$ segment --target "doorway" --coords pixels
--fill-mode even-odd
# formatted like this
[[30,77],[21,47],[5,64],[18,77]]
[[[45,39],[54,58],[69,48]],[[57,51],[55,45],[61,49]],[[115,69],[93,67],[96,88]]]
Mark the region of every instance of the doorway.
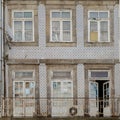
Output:
[[33,115],[35,111],[35,98],[34,100],[35,96],[35,82],[33,81],[14,81],[13,84],[13,115],[18,117],[21,116],[33,116]]
[[100,117],[103,117],[105,112],[106,112],[106,109],[109,105],[109,99],[110,93],[109,84],[109,80],[97,80],[93,81],[90,81],[89,90],[89,95],[90,101],[89,99],[90,103],[89,101],[90,113],[93,117],[94,116],[96,115]]
[[[103,112],[105,111],[103,111],[104,105],[104,100],[106,96],[105,92],[106,90],[104,89],[106,89],[105,85],[107,85],[104,83],[108,83],[108,80],[102,80],[104,81],[100,80],[96,80],[96,81],[98,84],[98,89],[99,93],[98,91],[98,96],[99,104],[98,102],[99,106],[99,117],[103,117],[104,116]],[[108,91],[109,87],[109,85],[107,89]]]
[[73,98],[73,82],[70,80],[53,80],[55,81],[51,81],[51,90],[52,94],[51,94],[53,99],[52,100],[52,116],[69,116],[69,109],[73,103],[73,100],[69,98]]

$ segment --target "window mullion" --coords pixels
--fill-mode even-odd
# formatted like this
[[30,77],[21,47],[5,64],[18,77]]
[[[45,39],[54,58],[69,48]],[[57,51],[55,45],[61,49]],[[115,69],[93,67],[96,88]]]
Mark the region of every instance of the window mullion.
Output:
[[25,41],[25,35],[24,37],[25,33],[24,35],[25,30],[24,32],[25,25],[25,21],[23,19],[22,24],[22,32],[23,30],[22,35],[22,41]]
[[100,20],[97,21],[98,29],[98,42],[100,42]]
[[60,20],[60,41],[63,41],[63,20]]
[[70,41],[72,41],[72,20],[70,20]]
[[111,21],[107,20],[108,24],[108,29],[107,27],[108,33],[108,42],[110,42],[110,22]]

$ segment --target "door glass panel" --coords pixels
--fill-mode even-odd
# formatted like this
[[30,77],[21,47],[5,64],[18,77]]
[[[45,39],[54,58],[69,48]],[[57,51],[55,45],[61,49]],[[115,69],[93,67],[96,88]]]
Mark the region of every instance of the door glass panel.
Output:
[[23,82],[15,82],[15,97],[23,97]]
[[98,98],[98,83],[94,82],[90,82],[90,90],[89,94],[90,98]]
[[34,91],[35,85],[34,87],[34,82],[26,82],[25,85],[25,93],[26,97],[34,97]]
[[65,97],[72,97],[72,87],[71,82],[63,82],[62,92],[62,96]]
[[104,107],[110,106],[109,105],[109,82],[107,82],[103,84],[103,93],[104,103]]
[[59,82],[53,82],[53,97],[61,97],[61,83]]

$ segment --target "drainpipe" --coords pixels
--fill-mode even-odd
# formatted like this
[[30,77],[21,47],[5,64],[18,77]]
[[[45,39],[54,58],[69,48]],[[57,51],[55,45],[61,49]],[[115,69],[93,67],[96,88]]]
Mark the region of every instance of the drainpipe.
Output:
[[0,96],[3,96],[3,87],[2,89],[3,83],[3,0],[0,0],[0,83],[1,91]]
[[6,79],[5,81],[6,76],[4,75],[6,75],[5,71],[6,73],[5,66],[6,61],[5,58],[5,45],[6,41],[5,37],[6,39],[5,35],[6,36],[5,23],[5,4],[6,0],[3,0],[3,79],[4,83],[3,81],[4,85],[4,90],[3,88],[4,96],[5,99],[6,95]]

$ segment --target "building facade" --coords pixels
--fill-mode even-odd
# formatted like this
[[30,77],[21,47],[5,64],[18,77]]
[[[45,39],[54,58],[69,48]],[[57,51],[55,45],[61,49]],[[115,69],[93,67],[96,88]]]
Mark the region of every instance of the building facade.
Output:
[[5,91],[6,95],[3,101],[3,116],[43,116],[62,117],[74,115],[79,116],[118,116],[120,112],[119,101],[120,94],[119,89],[120,82],[119,81],[120,76],[119,74],[120,70],[119,55],[119,25],[118,12],[119,8],[118,4],[118,0],[96,0],[98,1],[90,0],[26,0],[22,1],[14,0],[5,0],[6,14],[6,23],[9,27],[10,40],[7,40],[7,46],[5,51],[7,56],[6,65]]

